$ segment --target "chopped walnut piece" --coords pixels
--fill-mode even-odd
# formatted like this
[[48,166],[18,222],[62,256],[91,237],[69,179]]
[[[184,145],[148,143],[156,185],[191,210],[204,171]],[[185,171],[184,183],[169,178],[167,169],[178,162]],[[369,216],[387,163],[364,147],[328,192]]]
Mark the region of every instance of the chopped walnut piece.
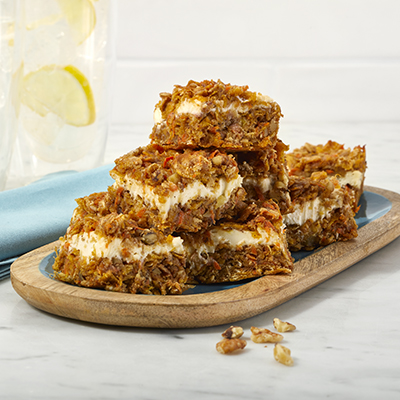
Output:
[[236,339],[240,338],[243,334],[244,332],[242,327],[238,326],[231,326],[222,333],[222,337],[226,338],[227,339]]
[[244,340],[240,339],[224,339],[217,343],[216,347],[217,351],[221,353],[222,354],[226,354],[231,353],[237,350],[241,350],[245,348],[247,344],[248,343]]
[[253,342],[258,343],[274,343],[282,341],[283,337],[282,335],[276,333],[264,328],[261,328],[251,327],[251,333],[252,331],[251,339]]
[[284,322],[282,321],[278,318],[274,318],[273,321],[274,326],[277,330],[279,332],[284,333],[282,332],[294,331],[296,328],[296,326],[288,322]]
[[292,366],[293,364],[293,359],[291,356],[291,350],[286,347],[279,344],[276,344],[274,348],[274,358],[279,362],[283,364],[288,366]]

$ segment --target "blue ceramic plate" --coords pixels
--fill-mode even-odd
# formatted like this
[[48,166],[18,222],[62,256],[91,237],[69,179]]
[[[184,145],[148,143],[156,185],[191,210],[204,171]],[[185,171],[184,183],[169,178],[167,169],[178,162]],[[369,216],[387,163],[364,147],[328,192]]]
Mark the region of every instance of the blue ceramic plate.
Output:
[[[359,228],[360,228],[384,215],[391,210],[392,203],[386,198],[378,194],[366,191],[365,190],[360,199],[360,208],[355,219]],[[258,278],[232,283],[208,284],[200,284],[195,287],[184,292],[183,295],[207,293],[212,292],[229,289],[240,286]],[[42,259],[39,265],[39,269],[42,274],[52,280],[53,269],[52,269],[55,253],[52,253]],[[297,261],[304,258],[319,250],[307,251],[291,252],[296,262]]]

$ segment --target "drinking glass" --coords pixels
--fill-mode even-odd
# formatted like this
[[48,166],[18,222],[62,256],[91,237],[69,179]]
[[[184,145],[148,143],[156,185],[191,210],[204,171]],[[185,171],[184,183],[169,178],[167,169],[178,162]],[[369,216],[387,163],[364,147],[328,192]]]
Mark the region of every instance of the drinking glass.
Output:
[[113,62],[114,57],[113,34],[113,20],[115,1],[109,0],[17,0],[18,7],[15,29],[15,59],[12,80],[12,100],[16,115],[17,137],[13,161],[13,178],[19,181],[16,186],[28,183],[45,175],[67,170],[81,171],[102,165],[110,119]]
[[14,46],[13,36],[14,26],[14,18],[15,4],[14,0],[0,0],[0,67],[1,71],[0,76],[0,191],[4,189],[6,182],[14,141],[14,125],[13,114],[11,108],[11,104],[9,100],[11,80],[13,52]]

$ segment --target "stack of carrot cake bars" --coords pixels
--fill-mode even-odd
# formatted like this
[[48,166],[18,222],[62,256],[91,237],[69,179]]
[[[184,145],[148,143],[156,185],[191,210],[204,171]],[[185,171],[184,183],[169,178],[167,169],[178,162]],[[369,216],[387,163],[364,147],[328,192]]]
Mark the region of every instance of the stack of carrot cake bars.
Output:
[[[328,179],[326,189],[319,188],[324,184],[314,176],[300,177],[308,184],[293,183],[286,162],[288,147],[278,137],[279,122],[282,115],[279,105],[269,97],[249,91],[247,86],[236,86],[213,81],[190,82],[185,86],[176,86],[171,93],[162,93],[154,112],[154,124],[148,145],[134,150],[116,160],[110,174],[115,182],[105,192],[95,193],[77,200],[78,205],[74,212],[67,233],[62,237],[53,268],[56,279],[81,286],[130,293],[157,294],[180,294],[193,284],[202,283],[230,282],[272,274],[289,273],[293,270],[293,260],[289,250],[286,227],[303,226],[296,216],[299,199],[305,204],[305,195],[299,193],[307,187],[319,198],[325,208],[335,203],[342,188],[335,180],[324,175],[321,179]],[[305,247],[301,235],[292,234],[289,244],[293,249]],[[345,195],[335,207],[342,218],[343,206],[349,201]],[[351,235],[339,235],[335,232],[335,240],[347,240]],[[326,244],[315,237],[308,242]],[[351,178],[347,177],[342,181],[343,185]],[[350,214],[354,217],[354,210],[350,207]]]

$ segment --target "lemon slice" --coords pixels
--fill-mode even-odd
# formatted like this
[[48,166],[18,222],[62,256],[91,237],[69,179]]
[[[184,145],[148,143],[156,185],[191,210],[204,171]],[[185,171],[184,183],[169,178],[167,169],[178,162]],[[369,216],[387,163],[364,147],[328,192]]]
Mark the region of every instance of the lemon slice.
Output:
[[67,124],[79,127],[92,124],[95,120],[96,115],[94,97],[89,83],[85,76],[75,67],[70,65],[65,67],[53,65],[49,65],[27,74],[22,80],[20,92],[20,98],[21,102],[40,115],[44,116],[51,112],[57,115]]
[[96,23],[96,12],[93,3],[89,0],[57,0],[60,8],[70,27],[74,41],[79,45],[83,43],[91,34],[95,27]]
[[10,88],[10,97],[11,103],[15,110],[15,114],[18,119],[19,116],[21,103],[27,104],[29,103],[31,109],[35,108],[36,112],[43,117],[49,113],[49,110],[46,108],[29,93],[23,90],[24,63],[22,62],[18,68],[15,71],[12,77]]
[[34,30],[43,26],[49,25],[53,25],[63,18],[63,15],[53,14],[44,17],[40,19],[32,21],[25,26],[28,31],[33,30]]

